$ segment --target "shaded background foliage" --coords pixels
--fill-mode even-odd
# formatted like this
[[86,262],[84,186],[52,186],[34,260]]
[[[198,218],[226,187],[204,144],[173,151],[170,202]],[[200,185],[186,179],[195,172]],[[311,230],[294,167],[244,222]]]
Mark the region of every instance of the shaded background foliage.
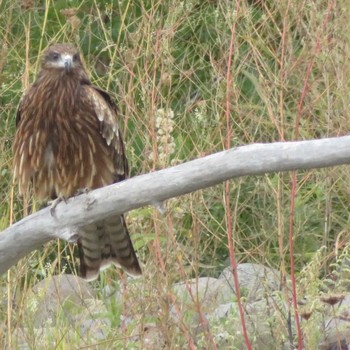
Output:
[[[71,42],[80,47],[93,83],[109,91],[118,102],[133,175],[144,173],[192,159],[224,149],[228,130],[225,117],[227,83],[229,88],[231,146],[294,139],[296,118],[308,67],[313,61],[299,126],[299,140],[341,135],[349,133],[349,23],[350,5],[345,1],[337,1],[327,27],[322,26],[328,6],[328,1],[242,1],[237,12],[237,1],[191,1],[123,0],[119,1],[77,0],[23,0],[0,3],[0,228],[8,227],[12,219],[19,220],[27,210],[38,208],[38,204],[31,197],[24,207],[15,187],[12,198],[11,148],[15,127],[16,106],[25,88],[35,80],[42,51],[52,42]],[[291,174],[273,174],[231,181],[231,209],[225,206],[222,185],[171,200],[167,204],[167,213],[164,217],[151,207],[136,210],[128,214],[129,225],[146,273],[155,276],[160,250],[171,282],[183,278],[179,273],[179,266],[185,266],[187,277],[198,275],[216,275],[228,262],[226,210],[230,211],[233,224],[235,248],[239,262],[258,262],[277,267],[284,266],[288,271],[288,228],[291,192]],[[321,247],[325,247],[320,265],[321,274],[327,275],[334,257],[335,241],[340,238],[339,249],[347,242],[349,225],[348,202],[349,193],[348,166],[298,173],[294,226],[296,269],[301,270]],[[23,260],[13,272],[17,281],[39,280],[49,272],[76,271],[74,250],[63,242],[52,242]],[[236,21],[231,71],[231,80],[227,82],[227,66],[232,25]],[[116,278],[116,272],[108,271],[105,278]],[[317,54],[316,49],[318,41],[321,48]]]

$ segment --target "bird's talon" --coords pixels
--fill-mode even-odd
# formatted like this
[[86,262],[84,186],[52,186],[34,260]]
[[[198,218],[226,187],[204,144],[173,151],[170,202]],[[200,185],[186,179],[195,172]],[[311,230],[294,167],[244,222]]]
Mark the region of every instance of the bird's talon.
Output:
[[75,196],[78,196],[82,194],[86,194],[90,192],[90,189],[86,187],[85,188],[81,188],[76,191]]
[[62,196],[63,197],[58,197],[55,199],[49,202],[50,206],[50,210],[51,216],[55,216],[55,210],[58,204],[63,201],[66,203],[67,203],[67,199],[66,198]]

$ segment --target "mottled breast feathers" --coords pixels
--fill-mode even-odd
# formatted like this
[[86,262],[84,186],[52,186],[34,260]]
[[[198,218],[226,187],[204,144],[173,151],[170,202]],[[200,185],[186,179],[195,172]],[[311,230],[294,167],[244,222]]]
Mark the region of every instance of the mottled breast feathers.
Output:
[[[60,106],[53,102],[47,103],[51,95],[50,90],[44,90],[46,86],[45,81],[33,85],[21,101],[18,110],[16,120],[18,131],[14,141],[15,159],[14,173],[19,180],[20,193],[24,193],[32,182],[37,196],[42,199],[60,196],[68,197],[74,194],[79,188],[98,188],[123,179],[128,176],[128,164],[125,155],[124,145],[117,120],[117,108],[108,94],[104,91],[91,85],[88,81],[84,80],[77,85],[71,87],[68,82],[63,82],[62,86],[58,85],[56,89],[63,89]],[[35,184],[40,183],[40,188]],[[71,101],[73,95],[75,99]]]

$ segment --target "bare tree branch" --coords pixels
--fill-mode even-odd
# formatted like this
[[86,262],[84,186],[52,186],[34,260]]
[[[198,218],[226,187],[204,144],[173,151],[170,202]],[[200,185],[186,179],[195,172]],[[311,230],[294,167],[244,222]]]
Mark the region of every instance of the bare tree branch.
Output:
[[58,205],[53,217],[48,207],[27,217],[0,233],[0,273],[4,273],[21,258],[51,239],[59,238],[69,241],[75,241],[78,227],[104,218],[113,214],[122,213],[147,205],[157,205],[167,199],[178,196],[217,184],[231,178],[292,170],[318,168],[350,163],[350,136],[317,140],[263,144],[254,144],[236,148],[214,154],[173,167],[140,176],[78,196]]

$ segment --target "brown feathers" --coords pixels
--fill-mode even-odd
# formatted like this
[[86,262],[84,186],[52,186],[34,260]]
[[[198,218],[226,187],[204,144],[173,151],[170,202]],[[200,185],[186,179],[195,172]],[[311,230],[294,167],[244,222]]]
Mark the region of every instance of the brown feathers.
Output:
[[[117,108],[109,95],[104,91],[91,85],[80,59],[79,52],[72,45],[58,44],[50,47],[45,53],[37,80],[24,95],[19,104],[16,120],[17,130],[14,142],[14,174],[18,182],[20,194],[27,192],[32,184],[35,195],[41,199],[72,196],[81,188],[93,189],[108,185],[126,178],[128,174],[128,165],[117,119]],[[125,224],[122,216],[118,218],[109,218],[102,222],[82,229],[80,242],[83,277],[95,276],[101,266],[113,262],[136,274],[141,273]],[[95,252],[91,254],[92,247],[86,242],[94,240]],[[127,250],[125,259],[120,252],[120,246]],[[116,237],[123,237],[124,243],[119,242]],[[94,258],[89,260],[90,254]],[[101,250],[97,245],[102,245]]]

